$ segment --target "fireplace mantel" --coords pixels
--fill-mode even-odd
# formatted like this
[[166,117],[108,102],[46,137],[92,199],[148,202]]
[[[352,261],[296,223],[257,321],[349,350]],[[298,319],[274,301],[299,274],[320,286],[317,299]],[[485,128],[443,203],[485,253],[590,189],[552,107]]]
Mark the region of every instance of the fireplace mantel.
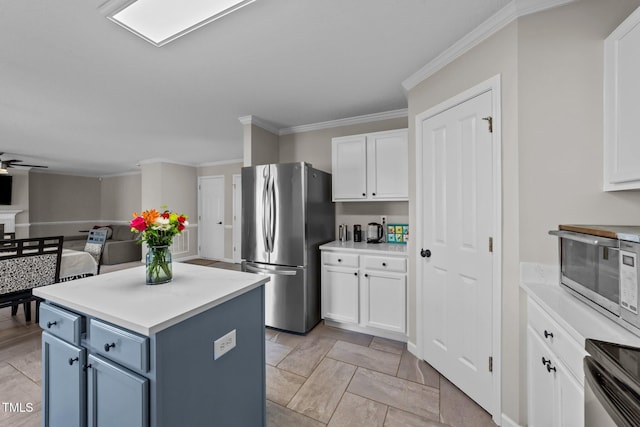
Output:
[[15,218],[18,213],[23,212],[22,210],[0,210],[0,224],[4,224],[4,228],[5,232],[15,232],[15,225],[16,223]]

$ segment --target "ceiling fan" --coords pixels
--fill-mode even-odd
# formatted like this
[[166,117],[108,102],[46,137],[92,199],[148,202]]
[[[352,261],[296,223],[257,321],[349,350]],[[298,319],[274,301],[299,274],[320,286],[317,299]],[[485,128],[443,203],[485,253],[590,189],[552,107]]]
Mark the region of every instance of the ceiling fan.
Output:
[[[19,159],[4,160],[0,159],[0,174],[6,174],[8,173],[7,169],[12,168],[17,166],[28,167],[42,168],[46,168],[49,166],[38,165],[34,165],[22,163],[24,161]],[[0,151],[0,156],[2,156],[6,153]]]

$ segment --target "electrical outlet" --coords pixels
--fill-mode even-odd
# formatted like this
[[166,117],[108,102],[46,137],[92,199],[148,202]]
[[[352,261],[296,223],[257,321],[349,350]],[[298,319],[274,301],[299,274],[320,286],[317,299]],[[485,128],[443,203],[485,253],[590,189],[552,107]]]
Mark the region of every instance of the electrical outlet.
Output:
[[387,216],[384,215],[380,217],[381,223],[381,224],[386,226],[387,224]]
[[236,347],[236,330],[234,329],[222,337],[214,341],[214,360],[216,360],[231,350]]

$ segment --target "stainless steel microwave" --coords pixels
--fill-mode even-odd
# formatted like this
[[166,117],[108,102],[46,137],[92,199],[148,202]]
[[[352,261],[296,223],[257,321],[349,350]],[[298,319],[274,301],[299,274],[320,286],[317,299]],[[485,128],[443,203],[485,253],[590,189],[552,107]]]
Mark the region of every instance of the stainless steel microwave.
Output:
[[640,336],[640,316],[638,308],[640,245],[640,227],[561,225],[558,230],[553,230],[548,233],[559,237],[560,271],[560,284],[580,299]]

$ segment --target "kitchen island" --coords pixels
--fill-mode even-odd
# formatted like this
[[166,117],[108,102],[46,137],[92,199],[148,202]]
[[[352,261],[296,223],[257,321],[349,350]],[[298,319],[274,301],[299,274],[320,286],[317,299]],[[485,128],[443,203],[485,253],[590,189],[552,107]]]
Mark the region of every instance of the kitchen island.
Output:
[[169,284],[146,286],[144,266],[34,289],[34,294],[47,301],[40,306],[40,325],[43,330],[43,426],[142,426],[165,427],[183,425],[245,425],[260,426],[265,424],[264,284],[269,279],[264,276],[174,262],[174,279]]

